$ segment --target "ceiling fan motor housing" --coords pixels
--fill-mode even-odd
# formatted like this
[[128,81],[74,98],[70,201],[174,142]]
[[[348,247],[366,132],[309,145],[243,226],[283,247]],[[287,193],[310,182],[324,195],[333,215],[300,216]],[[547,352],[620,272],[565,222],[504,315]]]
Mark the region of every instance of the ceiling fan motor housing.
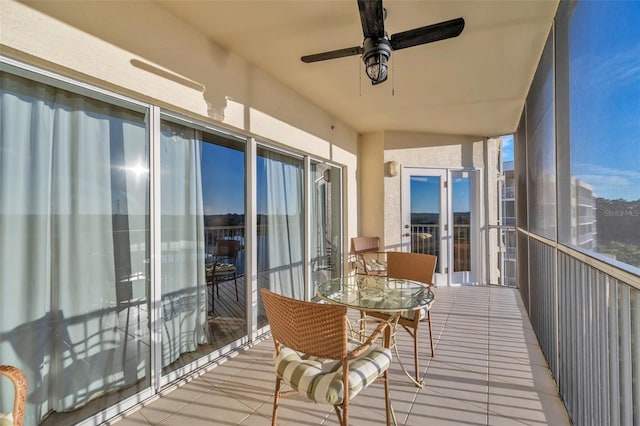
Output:
[[392,49],[390,42],[386,37],[381,38],[366,38],[364,41],[362,59],[365,65],[367,74],[373,85],[375,85],[383,82],[387,79],[388,71],[388,65],[387,65]]

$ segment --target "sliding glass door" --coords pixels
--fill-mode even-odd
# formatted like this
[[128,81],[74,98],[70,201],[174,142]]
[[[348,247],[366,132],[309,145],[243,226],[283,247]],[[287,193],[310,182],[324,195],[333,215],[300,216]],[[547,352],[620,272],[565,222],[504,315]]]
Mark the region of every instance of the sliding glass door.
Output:
[[[259,147],[257,153],[257,176],[257,273],[258,289],[267,288],[289,297],[304,299],[305,295],[304,262],[304,164],[302,158],[264,147]],[[265,327],[267,323],[260,295],[259,300],[257,328]]]
[[[163,375],[176,370],[246,335],[246,313],[244,268],[245,220],[245,163],[244,142],[235,138],[163,119],[161,130],[161,259],[162,319],[162,361]],[[221,241],[235,240],[240,250],[232,265],[216,251]],[[221,275],[222,264],[228,274]]]
[[[149,150],[147,111],[146,107],[88,92],[74,93],[54,85],[3,71],[0,75],[0,121],[2,128],[0,144],[0,359],[3,364],[15,365],[25,372],[30,387],[25,424],[38,424],[45,417],[53,424],[72,424],[150,386],[151,350],[149,319]],[[0,385],[0,411],[8,411],[14,392],[6,382]]]
[[[300,300],[315,294],[316,284],[342,274],[342,168],[259,144],[255,153],[256,203],[247,213],[246,164],[253,164],[246,154],[246,139],[155,107],[93,90],[11,65],[7,73],[2,62],[0,97],[0,360],[24,370],[29,384],[26,424],[53,424],[100,423],[154,395],[160,389],[229,352],[268,324],[257,289],[266,288]],[[0,412],[11,411],[13,391],[9,383],[0,381]],[[246,235],[246,215],[255,215],[257,226],[254,235]],[[248,317],[258,302],[258,320],[249,324]],[[244,261],[253,258],[258,269]]]
[[311,206],[310,241],[310,255],[311,279],[310,298],[315,297],[317,285],[332,278],[342,275],[342,219],[341,198],[342,170],[338,167],[315,161],[311,161],[311,189],[310,200]]

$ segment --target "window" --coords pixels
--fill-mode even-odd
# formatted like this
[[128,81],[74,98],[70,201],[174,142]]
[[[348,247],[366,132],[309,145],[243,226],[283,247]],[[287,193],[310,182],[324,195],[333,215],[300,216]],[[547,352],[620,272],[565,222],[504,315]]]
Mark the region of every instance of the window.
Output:
[[558,134],[561,157],[560,173],[561,224],[560,235],[561,241],[600,254],[613,261],[640,268],[640,145],[637,141],[640,130],[640,30],[636,20],[640,13],[640,2],[567,2],[559,15],[557,26],[558,99],[565,99],[558,111]]
[[526,126],[527,172],[528,218],[530,231],[550,239],[556,240],[556,181],[555,130],[553,54],[553,37],[551,33],[548,38],[537,70],[534,77],[527,101],[526,116]]

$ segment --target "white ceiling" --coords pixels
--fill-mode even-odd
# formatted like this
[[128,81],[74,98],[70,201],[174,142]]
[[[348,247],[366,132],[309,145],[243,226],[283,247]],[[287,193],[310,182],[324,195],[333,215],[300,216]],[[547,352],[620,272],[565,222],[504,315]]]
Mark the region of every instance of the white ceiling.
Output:
[[168,1],[160,0],[161,4],[174,15],[197,28],[221,46],[234,52],[361,133],[388,130],[483,136],[495,136],[514,132],[531,81],[558,4],[558,0],[506,0],[434,1],[384,0],[388,14],[384,27],[390,35],[413,28],[459,17],[467,22],[460,37],[392,52],[389,79],[383,84],[372,86],[365,74],[360,57],[356,56],[308,64],[299,61],[302,55],[361,45],[363,37],[356,0],[300,0]]

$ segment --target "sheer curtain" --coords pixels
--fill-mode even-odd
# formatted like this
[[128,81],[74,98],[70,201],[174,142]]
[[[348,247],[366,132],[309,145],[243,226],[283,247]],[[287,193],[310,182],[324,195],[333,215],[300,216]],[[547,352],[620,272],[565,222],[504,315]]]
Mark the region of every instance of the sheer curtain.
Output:
[[259,153],[263,157],[261,161],[263,165],[262,171],[264,180],[258,210],[266,215],[268,231],[266,239],[263,244],[266,249],[266,253],[259,253],[259,257],[267,258],[266,267],[269,287],[274,291],[287,296],[300,299],[304,299],[304,280],[303,257],[304,238],[303,189],[303,162],[299,159],[264,149]]
[[[124,356],[126,340],[119,326],[116,291],[117,271],[122,260],[131,265],[145,255],[147,232],[128,235],[126,243],[141,248],[143,254],[131,255],[130,246],[124,246],[114,236],[115,201],[122,198],[121,211],[126,217],[128,201],[137,198],[138,208],[133,208],[144,217],[133,220],[145,223],[147,184],[134,183],[137,178],[127,176],[126,164],[134,163],[146,165],[146,127],[143,115],[3,72],[0,76],[1,81],[0,205],[0,298],[3,302],[0,314],[0,360],[25,370],[29,383],[27,423],[35,424],[48,412],[70,410],[105,392],[122,387],[147,375],[147,355],[139,352],[129,359]],[[13,392],[3,386],[0,399],[4,409]],[[131,189],[132,194],[114,194],[114,180],[119,180],[123,190]],[[115,251],[122,252],[116,262]],[[115,163],[114,156],[125,162]],[[125,361],[132,366],[127,372]],[[142,179],[148,182],[146,173]]]
[[162,346],[162,366],[167,367],[185,353],[195,351],[198,345],[207,342],[207,315],[205,266],[204,218],[201,164],[201,144],[195,130],[173,123],[163,122],[161,140],[161,185],[162,271],[162,309],[163,323]]

